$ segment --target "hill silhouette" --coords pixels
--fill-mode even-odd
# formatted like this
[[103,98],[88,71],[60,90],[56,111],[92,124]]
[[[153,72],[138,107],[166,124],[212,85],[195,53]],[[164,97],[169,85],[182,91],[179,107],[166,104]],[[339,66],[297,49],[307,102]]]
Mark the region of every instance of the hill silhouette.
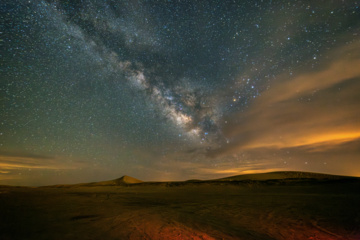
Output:
[[57,187],[61,188],[78,187],[84,187],[103,186],[122,186],[134,184],[142,183],[144,182],[140,180],[126,175],[125,175],[121,177],[113,180],[104,181],[87,183],[71,184],[59,184],[51,186],[45,186],[48,187]]
[[281,171],[277,172],[273,172],[239,175],[216,179],[205,180],[193,179],[185,181],[171,181],[155,182],[157,181],[147,182],[125,175],[119,178],[112,180],[96,182],[75,184],[60,184],[46,187],[63,187],[67,188],[72,187],[81,187],[104,186],[123,186],[140,185],[149,186],[153,185],[176,186],[190,185],[209,184],[259,184],[289,184],[305,182],[309,183],[343,181],[359,181],[360,178],[356,177],[335,175],[308,172],[292,171]]
[[257,181],[266,180],[273,180],[294,179],[319,179],[319,180],[323,179],[334,180],[348,178],[354,178],[352,177],[335,175],[318,173],[309,172],[291,171],[280,171],[276,172],[260,173],[252,174],[248,174],[232,176],[214,180],[211,181],[232,181],[253,180]]
[[118,184],[116,185],[126,184],[131,184],[140,183],[144,182],[140,180],[126,175],[123,176],[123,177],[113,180],[114,181]]
[[117,179],[107,181],[103,181],[99,182],[90,183],[80,184],[83,186],[117,186],[133,184],[141,183],[144,182],[140,180],[126,175],[123,176]]

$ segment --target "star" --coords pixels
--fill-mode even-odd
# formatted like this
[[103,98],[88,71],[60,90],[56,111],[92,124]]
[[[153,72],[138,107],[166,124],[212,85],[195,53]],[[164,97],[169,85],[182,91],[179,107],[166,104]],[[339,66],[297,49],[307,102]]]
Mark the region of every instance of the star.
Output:
[[[358,123],[359,55],[359,4],[355,2],[306,3],[299,1],[290,4],[284,1],[241,2],[213,1],[204,2],[190,1],[180,2],[170,1],[166,4],[143,1],[102,1],[98,0],[76,1],[14,1],[4,2],[4,26],[0,112],[0,180],[5,179],[11,184],[56,184],[60,181],[94,181],[94,174],[107,179],[111,176],[130,175],[146,180],[154,180],[166,170],[166,176],[178,176],[169,180],[218,177],[217,172],[233,172],[230,166],[241,165],[244,171],[290,168],[301,170],[304,166],[304,157],[309,163],[306,169],[342,174],[359,174],[358,151],[359,128]],[[291,166],[277,159],[291,149]],[[48,176],[56,168],[64,175],[53,179]],[[248,163],[240,162],[236,156],[246,156]],[[181,162],[181,166],[171,167],[174,162]],[[335,157],[342,156],[341,164]],[[215,163],[219,169],[211,168]]]

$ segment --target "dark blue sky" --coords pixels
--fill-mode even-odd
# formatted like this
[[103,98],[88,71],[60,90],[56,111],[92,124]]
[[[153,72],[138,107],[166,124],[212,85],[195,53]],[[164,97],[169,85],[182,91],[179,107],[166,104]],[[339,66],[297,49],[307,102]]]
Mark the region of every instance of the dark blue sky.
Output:
[[359,86],[360,15],[359,2],[353,1],[215,1],[6,1],[1,2],[3,28],[2,35],[0,138],[0,182],[7,184],[36,185],[93,181],[111,179],[126,174],[145,180],[182,180],[190,178],[213,178],[250,172],[278,170],[301,170],[353,175],[360,175],[359,150],[360,125],[359,120]]

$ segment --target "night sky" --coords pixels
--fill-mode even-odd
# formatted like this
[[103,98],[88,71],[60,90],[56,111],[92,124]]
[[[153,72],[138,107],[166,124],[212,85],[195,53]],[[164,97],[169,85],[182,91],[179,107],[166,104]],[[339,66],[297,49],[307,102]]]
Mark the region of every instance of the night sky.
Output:
[[291,170],[360,176],[360,1],[282,1],[270,0],[248,1],[180,1],[50,0],[6,0],[1,2],[0,159],[0,184],[23,185],[40,185],[87,182],[114,179],[126,174],[143,180],[177,180],[217,178],[239,174]]

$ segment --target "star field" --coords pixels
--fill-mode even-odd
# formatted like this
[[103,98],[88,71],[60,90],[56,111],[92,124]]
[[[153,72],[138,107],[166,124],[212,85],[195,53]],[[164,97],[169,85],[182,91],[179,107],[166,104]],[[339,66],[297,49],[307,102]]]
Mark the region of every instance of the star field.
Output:
[[[208,178],[241,173],[282,169],[303,170],[355,175],[360,175],[358,143],[360,136],[359,111],[360,100],[355,90],[359,88],[360,13],[358,1],[173,1],[8,1],[1,3],[2,21],[2,39],[0,132],[0,180],[8,184],[40,184],[104,180],[127,174],[145,180],[173,180],[193,178]],[[339,157],[346,153],[340,161],[328,155]],[[348,167],[355,164],[351,172]]]

